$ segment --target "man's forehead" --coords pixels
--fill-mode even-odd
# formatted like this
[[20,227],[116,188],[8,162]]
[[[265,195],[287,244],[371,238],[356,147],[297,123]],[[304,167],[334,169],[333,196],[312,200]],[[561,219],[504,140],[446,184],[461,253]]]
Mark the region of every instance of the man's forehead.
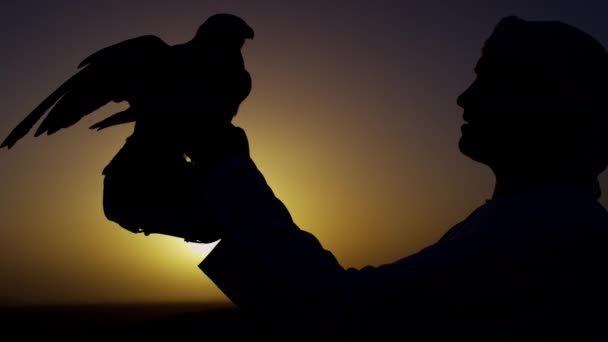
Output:
[[547,57],[552,54],[552,49],[541,47],[543,38],[529,31],[531,30],[524,21],[517,19],[508,20],[504,19],[499,24],[493,32],[491,36],[486,40],[482,48],[480,57],[475,68],[476,72],[500,65],[501,67],[531,65],[541,65],[547,63],[551,58]]
[[474,70],[476,74],[485,73],[489,71],[507,71],[517,69],[521,70],[531,68],[535,63],[531,60],[526,60],[515,51],[499,50],[484,48],[479,59],[477,61]]

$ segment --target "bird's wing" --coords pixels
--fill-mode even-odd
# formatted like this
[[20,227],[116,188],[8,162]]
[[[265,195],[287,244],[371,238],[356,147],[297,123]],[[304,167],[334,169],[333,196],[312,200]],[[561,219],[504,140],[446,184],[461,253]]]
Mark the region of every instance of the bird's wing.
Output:
[[167,50],[171,47],[156,36],[148,35],[127,40],[100,50],[94,53],[82,61],[79,66],[80,70],[61,85],[35,108],[24,120],[17,125],[0,146],[10,148],[20,139],[27,134],[40,118],[50,109],[49,113],[36,131],[35,137],[44,133],[52,134],[62,128],[66,128],[78,122],[81,118],[94,111],[111,101],[129,100],[137,83],[134,79],[146,74],[149,70]]
[[108,127],[121,124],[132,122],[136,120],[137,116],[135,109],[131,107],[125,110],[114,114],[107,118],[96,123],[89,128],[91,129],[95,129],[99,131]]

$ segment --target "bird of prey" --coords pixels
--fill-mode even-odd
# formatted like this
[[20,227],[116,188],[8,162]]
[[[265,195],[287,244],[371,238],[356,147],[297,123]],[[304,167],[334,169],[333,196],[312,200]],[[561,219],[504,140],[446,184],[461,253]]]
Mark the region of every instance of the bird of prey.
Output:
[[26,135],[45,113],[49,112],[36,131],[35,136],[54,133],[61,129],[71,126],[87,115],[112,101],[117,102],[126,101],[130,104],[127,110],[112,115],[89,128],[98,130],[124,123],[135,122],[135,134],[148,137],[162,144],[179,144],[183,138],[191,135],[209,123],[232,120],[240,104],[249,95],[251,88],[251,78],[244,65],[241,49],[246,39],[253,39],[254,31],[243,19],[231,14],[220,13],[211,16],[200,26],[192,39],[184,44],[169,45],[157,36],[147,35],[133,38],[99,50],[82,61],[79,66],[80,70],[62,84],[17,125],[0,146],[10,148],[20,139]]
[[79,66],[80,70],[62,84],[17,125],[0,146],[10,148],[28,133],[37,122],[48,112],[36,131],[35,136],[54,133],[61,129],[72,126],[84,117],[110,102],[128,101],[129,107],[102,120],[90,127],[98,130],[123,123],[136,122],[133,133],[104,170],[104,210],[106,217],[133,232],[157,233],[185,237],[184,229],[191,231],[196,225],[199,216],[192,167],[186,166],[185,157],[206,136],[214,136],[214,129],[228,125],[251,90],[251,77],[245,67],[241,51],[246,39],[253,39],[254,31],[243,19],[231,14],[220,13],[211,16],[200,26],[192,39],[184,44],[169,45],[156,36],[149,35],[133,38],[99,50],[82,61]]

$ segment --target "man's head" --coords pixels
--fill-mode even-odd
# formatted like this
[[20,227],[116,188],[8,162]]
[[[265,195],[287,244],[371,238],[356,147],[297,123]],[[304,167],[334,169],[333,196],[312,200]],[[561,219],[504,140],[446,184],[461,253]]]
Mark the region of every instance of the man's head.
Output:
[[459,147],[463,154],[477,161],[488,165],[496,172],[529,172],[550,174],[555,177],[595,177],[604,170],[608,161],[608,55],[602,45],[586,33],[561,22],[539,21],[527,21],[514,17],[506,17],[500,21],[485,44],[475,70],[478,77],[464,93],[458,97],[458,105],[464,109],[464,124]]

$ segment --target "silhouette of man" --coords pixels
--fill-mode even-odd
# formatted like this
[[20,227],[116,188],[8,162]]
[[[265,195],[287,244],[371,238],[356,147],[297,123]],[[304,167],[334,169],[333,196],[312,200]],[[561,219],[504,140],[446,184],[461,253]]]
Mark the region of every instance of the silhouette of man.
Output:
[[562,22],[533,22],[510,16],[502,19],[486,42],[475,70],[478,77],[456,102],[464,109],[464,121],[459,147],[463,154],[492,168],[496,181],[493,196],[435,243],[414,254],[386,265],[345,270],[314,236],[298,228],[283,204],[277,199],[247,153],[247,141],[242,129],[233,128],[241,137],[219,138],[216,146],[200,146],[201,151],[230,145],[224,158],[206,169],[197,181],[206,222],[198,234],[220,236],[222,240],[199,266],[238,307],[289,335],[327,334],[345,338],[389,336],[428,340],[455,337],[488,341],[557,340],[567,337],[581,340],[606,338],[605,324],[608,284],[603,273],[608,263],[608,214],[598,201],[600,190],[597,177],[608,165],[607,126],[608,55],[603,47],[587,34]]

